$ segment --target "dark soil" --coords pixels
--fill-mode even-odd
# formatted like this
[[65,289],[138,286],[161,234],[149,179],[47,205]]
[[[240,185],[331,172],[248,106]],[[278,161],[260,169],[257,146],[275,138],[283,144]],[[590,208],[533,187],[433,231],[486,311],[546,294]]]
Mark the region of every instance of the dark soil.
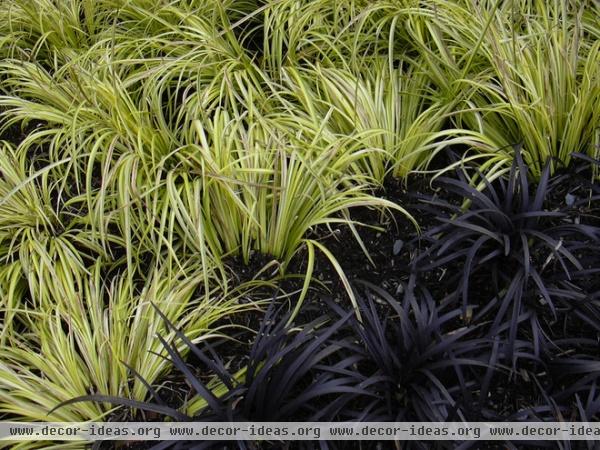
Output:
[[[43,125],[43,122],[33,120],[26,124],[21,124],[15,123],[5,129],[0,135],[0,140],[4,140],[12,143],[15,147],[19,145],[31,132]],[[4,123],[3,114],[7,109],[0,107],[0,129]]]
[[[381,286],[393,294],[399,294],[401,282],[408,280],[408,267],[410,259],[410,253],[414,251],[417,244],[418,230],[414,225],[402,212],[395,210],[383,212],[372,208],[362,207],[350,210],[352,220],[358,222],[355,228],[368,253],[366,254],[349,226],[340,225],[331,231],[324,229],[317,230],[309,237],[320,241],[331,251],[343,270],[349,281],[362,280]],[[403,207],[413,214],[418,208],[416,193],[431,194],[435,192],[429,184],[429,180],[422,176],[410,177],[406,184],[390,178],[384,184],[384,188],[377,193],[379,197],[389,200]],[[329,259],[317,251],[313,276],[325,285],[335,298],[346,298],[344,286]],[[300,253],[289,269],[290,273],[306,273],[306,254]],[[414,215],[421,229],[426,228],[435,223],[435,219],[423,210],[423,214]]]
[[[568,168],[561,167],[557,170],[551,181],[552,188],[549,190],[550,194],[547,199],[547,203],[557,209],[569,212],[569,216],[573,222],[597,226],[600,226],[600,184],[594,178],[590,163],[575,157]],[[598,161],[598,166],[600,170],[600,161]]]

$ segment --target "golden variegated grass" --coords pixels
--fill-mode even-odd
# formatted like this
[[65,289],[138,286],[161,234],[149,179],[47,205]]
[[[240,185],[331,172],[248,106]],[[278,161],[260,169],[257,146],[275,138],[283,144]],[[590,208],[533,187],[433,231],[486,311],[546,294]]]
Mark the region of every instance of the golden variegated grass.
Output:
[[58,402],[91,392],[121,394],[143,399],[147,388],[133,373],[138,373],[146,379],[155,380],[168,369],[168,363],[159,353],[161,347],[155,336],[163,333],[164,325],[153,307],[157,308],[195,339],[220,331],[212,325],[232,313],[256,307],[258,303],[239,303],[238,299],[253,289],[256,283],[230,288],[219,264],[209,255],[199,261],[188,260],[182,268],[179,263],[168,263],[168,254],[144,265],[135,241],[121,243],[134,253],[132,264],[113,259],[89,237],[89,221],[85,214],[84,197],[74,202],[61,200],[60,180],[53,179],[54,170],[69,161],[62,160],[37,170],[24,154],[3,143],[0,160],[0,256],[2,263],[0,274],[0,310],[3,318],[0,330],[0,411],[7,417],[20,420],[57,420],[78,421],[99,418],[105,409],[91,404],[64,410],[50,416],[46,415]]
[[[146,387],[134,373],[154,382],[168,367],[168,360],[160,356],[161,346],[156,337],[157,332],[169,340],[173,338],[156,313],[153,304],[163,312],[193,339],[218,331],[211,324],[227,315],[256,305],[238,303],[236,292],[220,293],[218,289],[202,293],[203,278],[201,273],[173,274],[169,278],[160,270],[153,271],[146,283],[136,287],[140,290],[133,297],[125,275],[103,280],[100,265],[94,265],[89,275],[82,275],[80,279],[81,286],[73,292],[74,297],[57,299],[48,294],[43,304],[33,308],[25,302],[16,313],[22,323],[27,326],[27,331],[11,336],[8,344],[2,348],[2,364],[0,368],[0,412],[32,421],[82,421],[100,418],[107,410],[99,406],[84,403],[79,407],[58,409],[48,417],[48,412],[60,402],[78,395],[101,393],[129,396],[142,399],[146,394]],[[58,279],[54,284],[67,284],[69,280]]]
[[423,3],[419,9],[396,13],[409,25],[408,29],[426,67],[442,95],[459,97],[451,114],[456,139],[466,138],[470,146],[487,161],[481,163],[481,170],[495,177],[509,165],[513,158],[512,148],[522,143],[524,157],[534,176],[539,176],[545,161],[551,158],[568,165],[572,151],[597,156],[597,131],[600,126],[600,110],[596,107],[600,98],[600,45],[593,37],[598,28],[597,13],[595,27],[590,12],[581,2],[502,2],[488,1],[476,3],[465,1],[452,2],[435,0]]

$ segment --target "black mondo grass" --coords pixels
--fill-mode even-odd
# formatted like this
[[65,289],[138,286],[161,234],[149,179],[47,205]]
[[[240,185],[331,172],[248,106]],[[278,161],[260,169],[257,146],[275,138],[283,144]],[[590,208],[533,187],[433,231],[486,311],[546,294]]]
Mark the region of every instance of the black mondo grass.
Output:
[[[141,402],[125,398],[94,395],[83,396],[61,403],[56,408],[83,401],[106,402],[157,414],[178,421],[235,422],[334,421],[344,419],[347,405],[359,397],[367,397],[373,395],[365,388],[371,381],[352,368],[362,356],[346,352],[352,345],[347,337],[340,336],[340,332],[354,314],[351,310],[335,320],[321,316],[301,326],[285,326],[289,315],[282,312],[285,305],[277,305],[274,301],[267,310],[241,370],[236,374],[230,373],[218,354],[218,348],[206,342],[198,346],[194,344],[159,311],[168,326],[185,345],[193,357],[203,367],[191,367],[174,344],[170,344],[159,336],[174,370],[183,376],[193,393],[205,401],[206,405],[192,415],[185,414],[165,403],[160,394],[148,386],[153,401]],[[153,449],[208,448],[214,444],[223,448],[224,443],[179,442],[160,443]],[[222,385],[224,394],[220,395],[214,393],[198,373],[208,373]],[[229,444],[237,448],[258,448],[255,443],[242,441]]]
[[[361,365],[362,369],[369,372],[372,382],[369,388],[374,393],[373,398],[355,420],[365,421],[449,421],[466,419],[459,405],[473,386],[473,380],[468,377],[469,369],[489,367],[483,357],[490,347],[488,339],[477,337],[477,325],[463,326],[462,311],[444,299],[440,303],[433,298],[427,290],[415,288],[414,279],[409,282],[402,300],[398,300],[378,286],[361,281],[362,295],[358,297],[362,321],[353,316],[351,326],[364,358]],[[344,314],[343,309],[333,306],[341,318]]]
[[[415,273],[422,273],[441,269],[446,279],[444,283],[454,292],[464,311],[472,316],[472,321],[491,320],[490,336],[500,335],[501,328],[509,344],[514,345],[520,328],[528,326],[535,353],[539,357],[541,347],[548,345],[548,327],[565,328],[565,322],[575,317],[596,333],[600,328],[600,307],[596,290],[588,280],[597,276],[599,267],[600,227],[572,219],[569,208],[547,209],[546,200],[557,186],[550,177],[550,162],[546,163],[536,187],[530,183],[527,169],[517,147],[514,161],[507,179],[498,178],[490,182],[481,174],[483,188],[480,192],[472,186],[460,170],[456,178],[440,177],[438,183],[444,193],[421,200],[429,207],[443,212],[438,219],[440,224],[432,227],[424,233],[420,244],[423,249],[413,262]],[[445,193],[454,194],[469,201],[468,209],[444,200]]]

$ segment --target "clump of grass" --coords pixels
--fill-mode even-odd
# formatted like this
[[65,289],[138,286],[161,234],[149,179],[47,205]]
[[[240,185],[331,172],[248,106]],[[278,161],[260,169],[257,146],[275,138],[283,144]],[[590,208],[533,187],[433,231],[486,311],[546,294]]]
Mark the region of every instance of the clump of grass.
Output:
[[[58,297],[48,290],[42,298],[26,299],[23,295],[19,307],[13,309],[13,320],[20,322],[14,327],[20,332],[9,334],[1,351],[3,361],[0,367],[0,410],[9,417],[33,421],[83,421],[103,418],[108,411],[100,405],[66,409],[47,415],[57,404],[73,396],[94,393],[126,394],[138,399],[145,399],[148,387],[133,376],[139,373],[148,380],[156,380],[168,367],[167,361],[158,355],[160,343],[156,339],[156,335],[165,333],[164,324],[150,304],[160,305],[165,314],[185,331],[190,339],[200,338],[211,330],[212,324],[230,314],[257,307],[253,304],[237,302],[241,291],[223,292],[217,287],[205,291],[202,269],[177,274],[158,269],[152,270],[147,282],[131,286],[125,273],[107,279],[99,263],[89,269],[91,274],[81,276],[76,286],[69,285],[71,280],[58,279],[42,287],[46,290],[53,288],[68,293],[68,297]],[[164,336],[169,343],[174,335],[168,332]]]
[[589,31],[589,15],[584,15],[583,6],[564,2],[461,2],[434,2],[416,13],[416,21],[425,22],[418,45],[427,57],[429,71],[441,74],[436,79],[443,92],[453,95],[462,90],[464,94],[452,114],[457,136],[472,135],[476,138],[468,142],[472,148],[491,157],[483,167],[484,171],[497,171],[499,162],[509,166],[515,154],[510,150],[517,144],[523,144],[523,156],[534,177],[539,178],[545,161],[552,157],[568,165],[572,151],[595,157],[598,153],[597,143],[600,115],[596,107],[600,94],[600,47]]
[[317,65],[305,69],[285,68],[282,73],[285,88],[280,93],[284,115],[278,122],[287,132],[302,135],[317,148],[337,146],[340,159],[346,158],[346,153],[364,154],[363,158],[356,158],[349,166],[349,172],[358,178],[368,175],[375,183],[381,184],[391,170],[395,176],[404,177],[412,170],[424,167],[435,154],[434,148],[443,124],[447,119],[444,113],[446,108],[437,102],[436,95],[432,90],[427,76],[407,65],[391,69],[383,58],[375,61],[368,72],[358,74],[350,70]]

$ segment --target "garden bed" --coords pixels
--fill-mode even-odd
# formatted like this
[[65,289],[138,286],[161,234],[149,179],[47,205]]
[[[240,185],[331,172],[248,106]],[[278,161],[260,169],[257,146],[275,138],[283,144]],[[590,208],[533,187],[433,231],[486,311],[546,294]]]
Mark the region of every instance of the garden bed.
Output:
[[[175,0],[157,8],[146,1],[4,0],[0,5],[0,420],[9,421],[405,421],[598,421],[600,414],[600,15],[596,2],[475,2],[470,0],[407,2],[308,0],[257,1]],[[395,443],[397,448],[557,448],[558,442],[425,442]],[[213,443],[214,448],[296,448],[292,442]],[[384,442],[319,443],[320,448],[389,448]],[[95,448],[154,448],[155,442],[97,442]],[[179,441],[156,448],[195,449],[197,443]],[[47,448],[48,442],[19,443],[19,449]],[[64,442],[55,448],[89,448],[89,444]],[[580,448],[563,441],[560,448]]]

